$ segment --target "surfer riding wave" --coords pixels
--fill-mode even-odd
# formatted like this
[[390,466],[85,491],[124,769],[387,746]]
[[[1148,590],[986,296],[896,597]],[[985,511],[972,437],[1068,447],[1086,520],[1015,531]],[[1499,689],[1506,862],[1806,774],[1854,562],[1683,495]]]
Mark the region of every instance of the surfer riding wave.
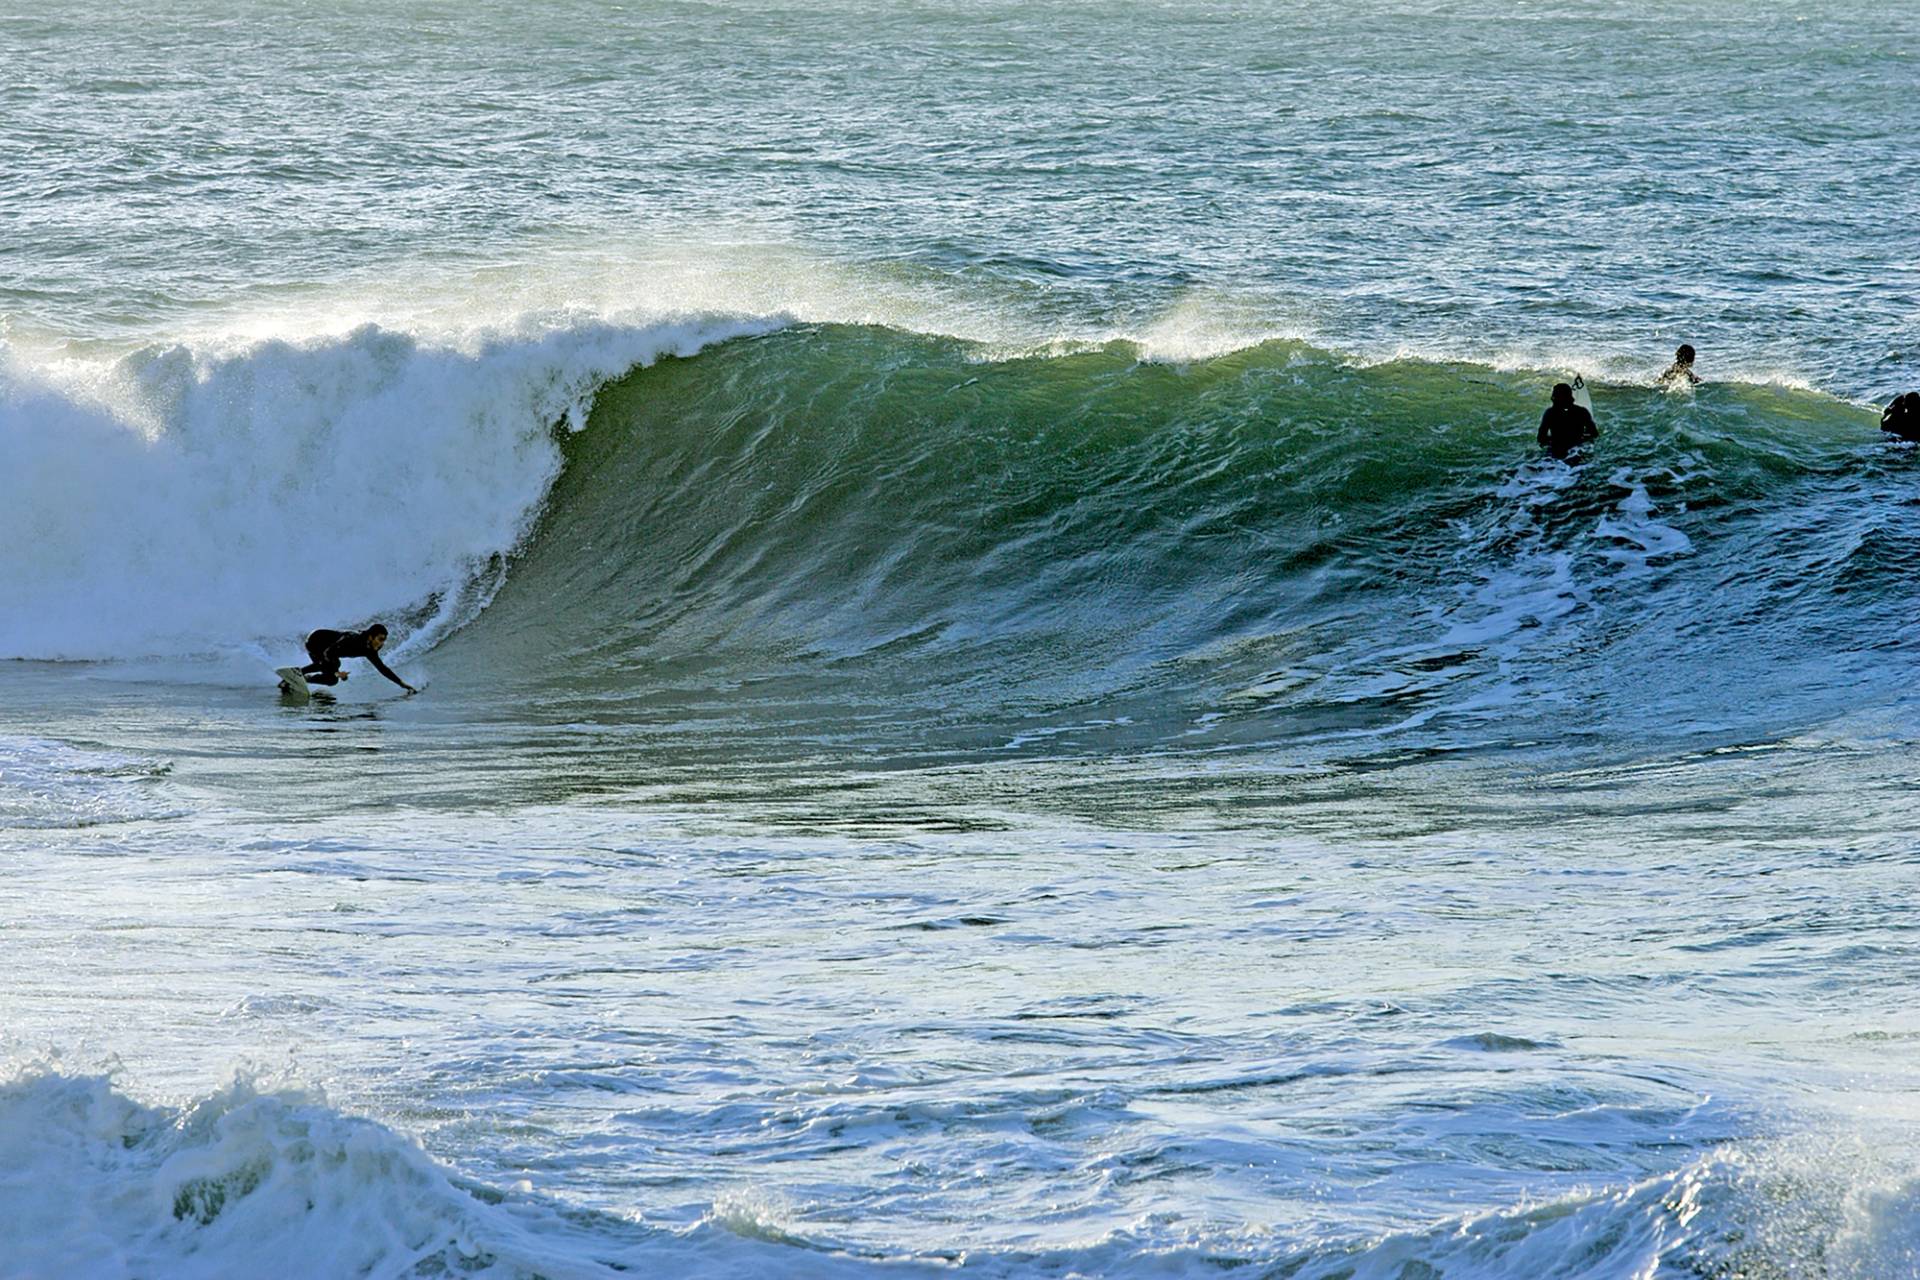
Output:
[[299,673],[310,683],[333,685],[347,678],[349,674],[341,669],[341,660],[348,658],[365,658],[386,678],[410,693],[418,692],[383,663],[378,655],[389,634],[384,624],[374,623],[362,632],[318,629],[308,635],[305,643],[311,662]]

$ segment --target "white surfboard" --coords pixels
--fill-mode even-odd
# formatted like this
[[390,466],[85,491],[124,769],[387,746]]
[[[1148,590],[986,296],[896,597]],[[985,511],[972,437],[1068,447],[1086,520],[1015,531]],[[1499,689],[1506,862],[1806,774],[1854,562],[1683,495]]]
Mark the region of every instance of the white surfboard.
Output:
[[298,700],[304,701],[311,697],[311,689],[299,668],[284,667],[274,670],[280,681],[280,689],[283,694]]
[[1593,409],[1591,397],[1583,376],[1576,375],[1571,385],[1573,400],[1575,404],[1585,409],[1592,415]]

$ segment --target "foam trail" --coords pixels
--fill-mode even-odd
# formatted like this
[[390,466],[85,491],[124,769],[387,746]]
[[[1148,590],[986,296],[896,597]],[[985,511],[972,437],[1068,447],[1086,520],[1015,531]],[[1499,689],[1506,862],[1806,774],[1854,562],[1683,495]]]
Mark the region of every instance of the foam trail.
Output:
[[165,773],[165,767],[153,761],[121,753],[85,749],[41,738],[0,735],[0,830],[74,828],[174,816],[183,811],[177,803],[157,793],[153,783]]
[[78,659],[207,652],[439,602],[441,626],[458,622],[445,604],[516,545],[561,464],[551,426],[565,416],[580,424],[586,402],[603,381],[665,354],[689,354],[710,342],[774,327],[779,321],[705,315],[636,323],[539,316],[459,337],[427,339],[370,324],[326,339],[231,341],[149,347],[104,365],[77,360],[31,363],[0,345],[0,545],[21,549],[0,565],[0,657]]

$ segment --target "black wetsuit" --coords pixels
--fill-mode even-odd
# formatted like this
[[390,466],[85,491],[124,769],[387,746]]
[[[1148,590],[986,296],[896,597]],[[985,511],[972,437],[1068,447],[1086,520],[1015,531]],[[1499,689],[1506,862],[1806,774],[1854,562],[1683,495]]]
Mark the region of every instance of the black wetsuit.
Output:
[[1578,404],[1552,404],[1543,413],[1538,433],[1538,443],[1557,459],[1565,459],[1573,450],[1597,437],[1597,427],[1590,412]]
[[365,633],[320,629],[309,634],[305,642],[311,661],[301,674],[312,683],[331,685],[339,681],[341,660],[347,658],[362,658],[370,661],[374,668],[402,689],[411,687],[381,662],[377,653],[369,644]]
[[1880,424],[1882,430],[1902,440],[1920,441],[1920,392],[1909,392],[1896,398],[1888,404],[1883,412]]

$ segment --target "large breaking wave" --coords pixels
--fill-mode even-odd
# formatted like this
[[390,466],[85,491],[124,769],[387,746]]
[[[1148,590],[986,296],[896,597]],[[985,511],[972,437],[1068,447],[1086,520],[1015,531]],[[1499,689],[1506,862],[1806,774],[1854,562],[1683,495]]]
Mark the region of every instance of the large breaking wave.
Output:
[[115,360],[27,360],[0,347],[0,543],[10,550],[0,574],[0,657],[82,659],[207,652],[385,612],[408,611],[423,623],[456,598],[517,544],[560,464],[554,424],[580,416],[599,383],[659,357],[766,324],[715,315],[632,325],[551,315],[455,336],[428,338],[370,324],[327,338],[150,346]]
[[[1878,441],[1870,411],[1793,385],[1730,382],[1678,397],[1632,382],[1597,387],[1603,439],[1583,467],[1531,459],[1534,419],[1557,372],[1409,358],[1367,362],[1281,339],[1179,362],[1150,359],[1138,342],[1089,342],[1029,355],[899,329],[709,314],[623,323],[558,314],[443,340],[368,325],[329,338],[148,348],[104,366],[13,359],[3,375],[0,462],[16,496],[0,506],[0,538],[20,550],[0,570],[0,655],[96,659],[289,643],[306,629],[384,615],[405,623],[415,655],[457,633],[435,660],[615,714],[624,693],[689,682],[787,681],[784,694],[858,721],[871,704],[924,726],[993,724],[975,744],[1105,726],[1131,740],[1364,732],[1443,722],[1462,733],[1531,708],[1578,723],[1625,689],[1674,700],[1679,724],[1729,729],[1743,705],[1826,713],[1873,684],[1834,678],[1836,656],[1904,647],[1913,638],[1895,578],[1920,541],[1920,521],[1903,493],[1913,454]],[[1731,663],[1779,696],[1722,678]]]
[[1533,457],[1532,433],[1553,373],[1409,359],[1367,364],[1286,340],[1178,364],[1148,360],[1129,342],[1025,358],[986,358],[971,344],[872,327],[791,328],[640,371],[601,391],[589,430],[572,437],[546,512],[489,611],[440,656],[597,716],[662,685],[736,691],[782,717],[801,705],[844,726],[904,724],[975,747],[1045,738],[1188,744],[1444,726],[1450,742],[1513,736],[1529,712],[1581,731],[1626,702],[1669,707],[1669,723],[1727,731],[1744,715],[1823,714],[1874,689],[1873,660],[1835,665],[1835,656],[1905,645],[1911,627],[1887,572],[1920,533],[1903,494],[1912,454],[1879,442],[1869,412],[1817,393],[1768,383],[1712,386],[1689,398],[1626,383],[1598,390],[1604,435],[1593,459],[1576,469]]

